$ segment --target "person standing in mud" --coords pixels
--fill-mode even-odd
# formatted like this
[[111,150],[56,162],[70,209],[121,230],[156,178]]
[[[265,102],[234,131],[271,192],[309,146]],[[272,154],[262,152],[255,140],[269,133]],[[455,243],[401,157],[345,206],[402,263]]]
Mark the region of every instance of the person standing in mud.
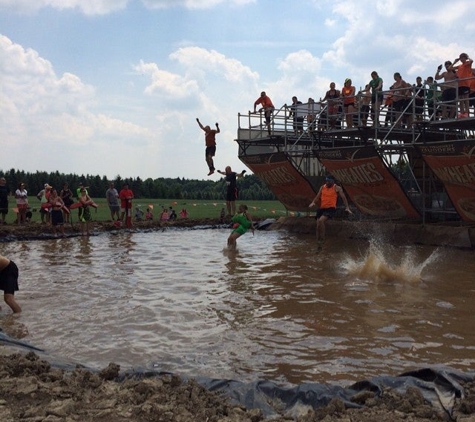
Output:
[[316,196],[309,205],[310,208],[318,204],[319,204],[318,210],[316,216],[317,223],[316,232],[317,247],[320,251],[323,246],[325,238],[325,222],[333,217],[336,211],[336,207],[338,195],[342,198],[345,206],[345,211],[350,214],[352,213],[349,207],[347,199],[341,187],[336,184],[332,176],[327,176],[325,180],[325,184],[320,188]]
[[206,147],[205,154],[205,159],[208,165],[209,169],[208,176],[212,175],[215,170],[213,159],[215,155],[216,151],[216,142],[215,138],[216,134],[220,133],[219,123],[216,123],[216,130],[210,128],[210,126],[203,126],[197,117],[196,120],[201,129],[205,132],[205,143]]
[[19,291],[18,282],[18,277],[19,273],[18,268],[14,262],[4,256],[0,255],[0,289],[4,291],[4,300],[7,305],[12,309],[13,313],[21,313],[21,308],[14,298],[15,291]]
[[224,172],[217,170],[217,172],[225,176],[225,181],[227,186],[226,197],[226,203],[228,216],[233,216],[235,213],[235,202],[237,198],[237,178],[243,177],[246,170],[244,170],[239,174],[232,171],[230,166],[227,166]]

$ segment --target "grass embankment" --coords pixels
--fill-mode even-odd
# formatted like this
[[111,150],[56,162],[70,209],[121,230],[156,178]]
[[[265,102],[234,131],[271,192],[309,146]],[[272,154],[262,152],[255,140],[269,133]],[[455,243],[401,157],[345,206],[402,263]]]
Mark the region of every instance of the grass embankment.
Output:
[[[150,205],[153,205],[153,210],[154,219],[158,219],[163,208],[173,207],[178,216],[183,207],[188,211],[188,218],[193,219],[219,218],[222,208],[226,209],[226,203],[222,200],[194,200],[152,199],[135,199],[133,202],[133,212],[137,206],[145,212]],[[286,211],[283,205],[278,201],[236,201],[236,209],[241,204],[246,204],[250,212],[254,219],[277,218],[286,215]],[[96,210],[92,209],[91,213],[94,221],[105,221],[110,220],[110,212],[106,202],[105,198],[92,198],[99,206]],[[29,204],[33,212],[32,222],[41,222],[40,211],[40,201],[35,197],[29,197]],[[16,220],[16,213],[11,209],[16,206],[14,198],[10,198],[9,204],[10,208],[6,220],[9,225]],[[77,213],[73,209],[72,213]]]

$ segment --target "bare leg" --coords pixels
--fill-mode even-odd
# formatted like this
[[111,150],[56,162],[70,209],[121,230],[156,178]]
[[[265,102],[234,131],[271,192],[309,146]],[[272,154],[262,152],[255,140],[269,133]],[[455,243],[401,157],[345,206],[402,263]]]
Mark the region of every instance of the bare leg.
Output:
[[317,245],[320,249],[321,248],[325,240],[325,223],[328,219],[329,218],[323,215],[317,220],[316,235]]
[[231,215],[235,215],[235,201],[231,201],[230,203],[231,211]]
[[232,214],[231,213],[231,201],[227,201],[226,203],[228,216],[229,215],[234,215]]
[[236,240],[240,237],[240,234],[238,233],[234,232],[229,235],[227,243],[229,251],[230,250],[236,250],[237,244]]
[[209,175],[213,174],[215,169],[214,165],[213,158],[211,155],[207,155],[206,157],[206,161],[208,165],[209,169],[210,170],[208,175]]
[[21,308],[15,300],[13,294],[9,294],[5,293],[4,296],[4,300],[7,305],[11,308],[14,313],[19,313],[22,311]]

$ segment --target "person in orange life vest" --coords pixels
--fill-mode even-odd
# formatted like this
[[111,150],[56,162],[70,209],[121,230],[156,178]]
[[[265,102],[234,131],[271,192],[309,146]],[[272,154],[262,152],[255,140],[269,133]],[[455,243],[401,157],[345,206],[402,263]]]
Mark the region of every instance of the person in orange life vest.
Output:
[[274,106],[271,100],[266,94],[263,90],[260,96],[254,103],[254,109],[253,113],[256,113],[256,106],[260,104],[263,107],[258,111],[264,111],[265,116],[266,126],[267,126],[269,135],[271,135],[271,129],[270,127],[271,117],[274,110]]
[[216,150],[216,146],[215,135],[220,132],[218,123],[216,123],[216,130],[210,128],[210,126],[203,126],[197,117],[196,120],[201,129],[205,132],[205,143],[206,147],[205,154],[205,158],[209,168],[208,176],[212,175],[215,170],[213,159],[215,155]]
[[336,207],[338,195],[342,198],[345,206],[345,211],[351,214],[346,196],[341,187],[335,184],[335,180],[330,176],[327,176],[324,185],[319,190],[315,198],[309,205],[309,207],[314,207],[320,200],[320,205],[316,215],[317,223],[316,234],[317,242],[320,247],[323,243],[325,238],[325,222],[333,217],[336,211]]

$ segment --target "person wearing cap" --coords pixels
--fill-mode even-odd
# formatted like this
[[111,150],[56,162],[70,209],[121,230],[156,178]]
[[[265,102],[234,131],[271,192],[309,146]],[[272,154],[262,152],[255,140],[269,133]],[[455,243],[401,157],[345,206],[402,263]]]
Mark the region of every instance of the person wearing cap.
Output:
[[325,184],[320,188],[316,196],[309,205],[310,208],[319,203],[320,204],[315,218],[317,219],[316,235],[317,243],[319,250],[322,247],[325,239],[325,222],[333,217],[336,211],[337,200],[339,194],[345,206],[345,211],[351,214],[346,196],[344,193],[342,188],[336,184],[334,178],[328,175],[325,180]]
[[87,192],[88,186],[85,186],[85,183],[80,181],[79,186],[76,191],[76,197],[79,199],[81,196],[81,189],[85,189],[87,196],[88,194],[88,190]]
[[260,112],[264,111],[265,118],[266,124],[268,131],[270,137],[271,133],[271,128],[270,126],[272,114],[275,108],[271,100],[266,94],[266,92],[262,91],[259,98],[254,102],[254,108],[253,112],[255,115],[257,105],[261,105],[262,106],[260,110],[258,111]]

